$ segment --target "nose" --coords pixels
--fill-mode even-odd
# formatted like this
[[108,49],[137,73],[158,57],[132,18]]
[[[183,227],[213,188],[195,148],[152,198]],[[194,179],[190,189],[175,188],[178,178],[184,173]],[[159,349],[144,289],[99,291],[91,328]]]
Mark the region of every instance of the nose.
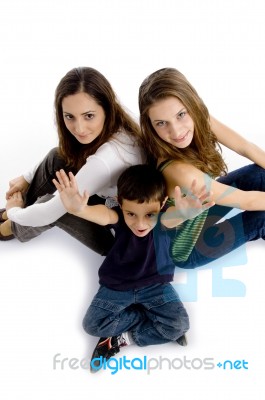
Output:
[[174,137],[176,138],[182,135],[182,124],[178,121],[174,121],[170,126],[170,134]]
[[140,218],[136,221],[136,225],[137,229],[142,230],[140,229],[145,229],[145,225],[146,226],[144,218]]
[[84,124],[84,120],[83,122],[80,118],[79,120],[76,120],[74,129],[75,133],[79,135],[81,134],[85,131]]

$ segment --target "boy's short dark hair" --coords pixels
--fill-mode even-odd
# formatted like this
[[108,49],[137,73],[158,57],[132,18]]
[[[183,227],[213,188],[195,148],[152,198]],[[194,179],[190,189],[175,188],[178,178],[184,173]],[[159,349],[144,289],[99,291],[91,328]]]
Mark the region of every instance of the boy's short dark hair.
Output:
[[120,176],[117,183],[118,199],[119,204],[122,204],[122,200],[136,201],[137,203],[141,203],[153,201],[159,201],[161,205],[166,196],[166,186],[164,178],[161,172],[155,168],[149,165],[145,164],[141,164],[132,166],[125,170]]

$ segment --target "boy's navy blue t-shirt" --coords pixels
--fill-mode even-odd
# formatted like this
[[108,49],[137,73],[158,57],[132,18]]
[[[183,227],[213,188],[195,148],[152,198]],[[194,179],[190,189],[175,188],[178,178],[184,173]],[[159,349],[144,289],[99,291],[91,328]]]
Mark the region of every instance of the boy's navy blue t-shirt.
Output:
[[160,217],[155,227],[149,234],[144,237],[138,237],[129,229],[124,221],[122,212],[119,207],[115,208],[119,216],[118,224],[108,225],[115,230],[115,242],[102,264],[99,270],[99,283],[109,288],[123,291],[143,287],[159,283],[165,283],[173,280],[175,266],[170,256],[169,250],[171,241],[170,238],[170,232],[172,235],[172,230],[167,230],[161,226]]

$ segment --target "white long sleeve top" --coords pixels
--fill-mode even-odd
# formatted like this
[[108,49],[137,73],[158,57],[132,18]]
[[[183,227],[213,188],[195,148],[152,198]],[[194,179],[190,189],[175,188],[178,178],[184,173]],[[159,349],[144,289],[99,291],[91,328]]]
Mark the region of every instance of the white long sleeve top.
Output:
[[[86,163],[78,172],[76,176],[78,187],[81,195],[86,189],[90,196],[96,194],[104,198],[117,196],[117,180],[121,173],[127,168],[132,165],[141,164],[144,162],[141,150],[132,137],[125,133],[121,132],[115,134],[109,141],[105,143],[97,150],[95,154],[88,157]],[[44,203],[38,203],[26,208],[14,207],[8,210],[7,214],[9,219],[21,225],[34,227],[47,225],[54,222],[59,218],[66,213],[66,211],[60,199],[58,192],[55,192],[55,196],[50,200]],[[31,180],[34,173],[28,173],[23,175],[27,181]]]

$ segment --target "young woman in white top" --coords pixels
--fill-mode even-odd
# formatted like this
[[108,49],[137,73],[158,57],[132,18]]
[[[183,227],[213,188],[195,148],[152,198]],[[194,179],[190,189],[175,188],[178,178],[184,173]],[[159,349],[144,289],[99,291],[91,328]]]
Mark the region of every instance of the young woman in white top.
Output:
[[80,189],[89,191],[91,204],[103,203],[108,199],[116,195],[116,184],[119,176],[128,166],[144,162],[142,156],[139,145],[140,134],[138,125],[124,110],[117,100],[111,85],[103,75],[93,68],[83,67],[73,69],[66,74],[58,84],[55,95],[55,111],[58,130],[59,142],[58,148],[52,149],[40,164],[30,172],[12,180],[6,196],[7,200],[16,192],[22,192],[24,197],[24,208],[14,207],[8,210],[8,220],[5,209],[0,210],[1,223],[0,228],[0,240],[7,240],[15,237],[22,242],[28,241],[54,226],[61,228],[98,253],[105,254],[113,243],[113,236],[108,229],[67,214],[58,194],[53,195],[56,189],[52,182],[55,177],[55,172],[61,169],[74,172]]

